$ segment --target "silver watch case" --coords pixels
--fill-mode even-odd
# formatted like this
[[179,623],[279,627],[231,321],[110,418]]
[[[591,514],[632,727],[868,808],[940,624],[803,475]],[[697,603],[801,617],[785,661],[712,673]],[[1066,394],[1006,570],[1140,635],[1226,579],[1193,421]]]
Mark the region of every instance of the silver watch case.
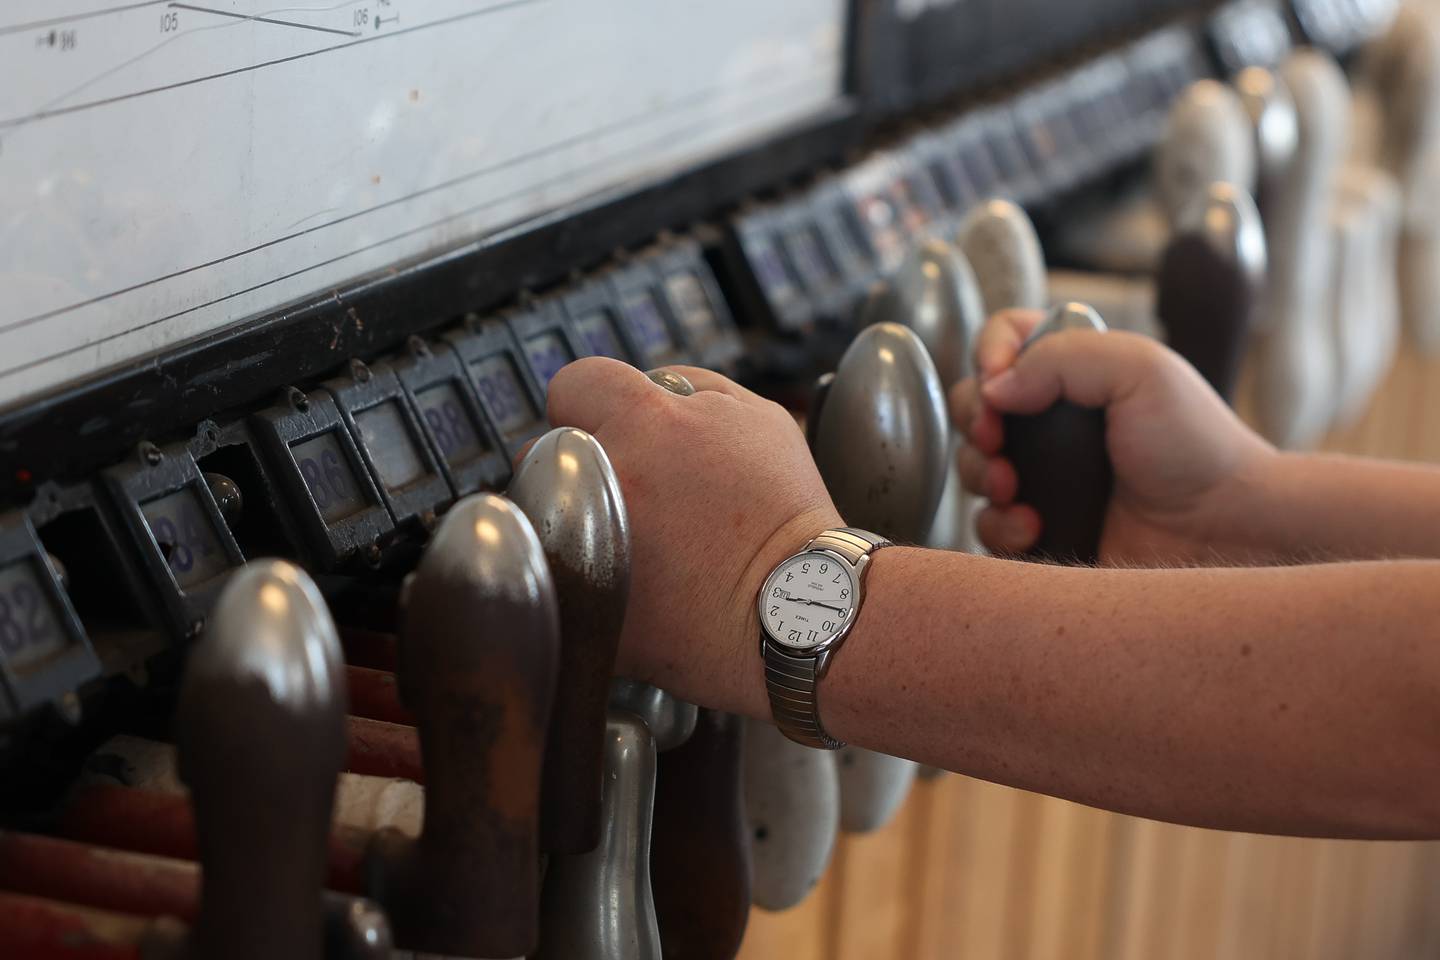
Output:
[[[873,552],[866,554],[856,563],[829,548],[807,548],[779,562],[766,577],[756,598],[756,605],[760,626],[760,652],[763,660],[767,644],[772,643],[782,652],[791,657],[813,657],[816,661],[815,676],[817,681],[826,675],[832,656],[852,630],[865,596],[864,572],[873,557]],[[774,638],[765,623],[764,604],[767,590],[776,572],[801,556],[819,555],[840,563],[850,570],[855,587],[855,597],[848,616],[835,635],[806,650],[797,650]]]

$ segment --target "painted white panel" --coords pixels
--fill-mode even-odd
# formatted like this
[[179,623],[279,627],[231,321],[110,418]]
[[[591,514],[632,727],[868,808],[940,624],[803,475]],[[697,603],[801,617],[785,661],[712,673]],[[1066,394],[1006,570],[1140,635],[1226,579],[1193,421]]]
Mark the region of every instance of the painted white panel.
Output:
[[382,0],[273,7],[250,0],[118,3],[101,0],[3,0],[0,4],[0,406],[165,348],[401,260],[510,228],[585,198],[632,187],[813,117],[840,97],[843,63],[844,0]]

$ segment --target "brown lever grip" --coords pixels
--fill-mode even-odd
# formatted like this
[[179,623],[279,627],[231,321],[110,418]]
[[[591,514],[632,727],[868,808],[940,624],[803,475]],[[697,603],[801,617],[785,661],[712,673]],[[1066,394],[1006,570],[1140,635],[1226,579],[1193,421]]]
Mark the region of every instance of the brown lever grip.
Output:
[[417,840],[388,829],[377,834],[372,845],[371,890],[390,912],[397,944],[405,949],[461,956],[512,957],[528,953],[538,940],[540,771],[556,677],[559,625],[553,584],[537,537],[522,513],[509,501],[492,494],[463,499],[446,514],[407,588],[398,675],[403,703],[415,714],[425,775],[423,832]]
[[283,561],[254,561],[235,573],[220,594],[205,634],[190,655],[178,702],[178,771],[190,790],[203,875],[202,909],[192,931],[193,954],[217,960],[249,960],[261,956],[282,960],[312,960],[321,953],[324,934],[322,898],[333,796],[344,749],[345,694],[338,637],[318,590],[303,571]]
[[728,960],[736,955],[743,939],[751,902],[750,848],[741,781],[743,723],[737,716],[701,709],[695,732],[687,743],[659,757],[651,856],[651,874],[663,955],[668,960]]
[[1157,278],[1157,313],[1166,331],[1168,344],[1192,364],[1227,402],[1232,402],[1239,369],[1249,335],[1256,298],[1265,269],[1265,243],[1259,216],[1247,193],[1228,184],[1211,184],[1206,199],[1166,248]]
[[630,540],[628,519],[618,479],[603,449],[592,436],[574,428],[558,428],[539,438],[518,466],[507,493],[534,525],[555,583],[559,609],[561,649],[556,696],[551,710],[550,729],[559,733],[548,741],[542,775],[541,848],[551,853],[578,854],[594,849],[601,837],[602,782],[609,685],[624,621],[630,583]]
[[10,960],[182,960],[187,930],[174,920],[132,916],[29,895],[0,892],[0,955]]
[[[1113,487],[1113,471],[1106,447],[1105,410],[1080,407],[1063,399],[1044,412],[1033,415],[1005,415],[1003,454],[1012,462],[1018,478],[1017,500],[1033,507],[1041,517],[1041,536],[1026,556],[1055,562],[1089,564],[1097,561],[1105,517]],[[1072,303],[1058,306],[1028,340],[1027,345],[1042,336],[1071,327],[1105,330],[1103,321],[1087,306]]]

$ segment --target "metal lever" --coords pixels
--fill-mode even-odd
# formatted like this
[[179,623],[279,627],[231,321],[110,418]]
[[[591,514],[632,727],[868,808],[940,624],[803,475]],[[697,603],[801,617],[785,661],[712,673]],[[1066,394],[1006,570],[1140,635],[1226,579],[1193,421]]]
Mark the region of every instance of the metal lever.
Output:
[[1247,113],[1237,94],[1227,85],[1211,79],[1203,79],[1188,85],[1170,108],[1164,133],[1156,149],[1154,161],[1156,191],[1172,228],[1188,220],[1192,208],[1204,198],[1210,184],[1217,182],[1231,183],[1248,192],[1254,188],[1256,171],[1254,131]]
[[559,655],[559,620],[554,587],[539,540],[524,514],[505,498],[487,494],[464,498],[446,514],[405,590],[398,675],[402,700],[417,720],[425,774],[423,833],[415,839],[389,828],[376,834],[370,849],[371,888],[390,911],[399,945],[416,950],[463,956],[510,957],[526,954],[537,946],[539,922],[539,831],[541,770]]
[[[973,371],[972,349],[987,316],[977,277],[965,257],[955,246],[937,238],[928,238],[911,247],[895,276],[877,286],[861,310],[862,325],[886,321],[896,322],[915,330],[935,363],[945,393]],[[960,439],[952,432],[949,466],[944,492],[927,543],[936,547],[974,551],[980,548],[973,535],[973,517],[978,501],[965,493],[959,474],[956,453]]]
[[1256,172],[1254,195],[1257,208],[1265,215],[1276,193],[1280,189],[1298,150],[1299,132],[1295,103],[1288,89],[1273,71],[1253,65],[1239,72],[1233,80],[1233,86],[1250,121],[1253,138]]
[[1343,162],[1348,134],[1350,100],[1345,75],[1333,61],[1318,51],[1303,50],[1291,55],[1282,66],[1279,75],[1292,96],[1298,120],[1299,142],[1287,175],[1267,201],[1268,257],[1270,266],[1265,301],[1264,337],[1258,342],[1255,414],[1262,433],[1277,445],[1293,447],[1314,443],[1326,429],[1333,414],[1336,365],[1326,300],[1333,256],[1328,220],[1336,171]]
[[661,960],[661,948],[650,874],[651,827],[656,777],[655,743],[647,727],[635,717],[618,711],[610,713],[605,731],[601,837],[596,849],[583,855],[552,857],[546,874],[543,901],[543,934],[535,960]]
[[[948,430],[943,393],[937,371],[918,335],[895,323],[878,323],[862,330],[845,354],[833,378],[812,403],[811,446],[821,474],[841,515],[851,524],[903,542],[920,542],[931,528],[943,488],[948,464]],[[847,746],[838,754],[841,791],[841,826],[849,832],[869,832],[880,828],[892,818],[907,795],[917,768],[913,762]]]
[[[1083,408],[1062,398],[1046,411],[1033,415],[1005,415],[1004,420],[1004,455],[1011,460],[1018,477],[1017,501],[1031,505],[1041,516],[1042,527],[1039,539],[1028,555],[1034,558],[1066,563],[1094,563],[1098,559],[1100,538],[1113,484],[1113,472],[1107,451],[1104,409]],[[1044,323],[1035,329],[1025,343],[1026,347],[1044,336],[1067,329],[1107,330],[1103,321],[1088,305],[1067,302],[1052,309]]]
[[663,956],[693,960],[728,960],[738,954],[747,924],[751,900],[750,854],[741,788],[742,720],[734,715],[702,709],[693,735],[686,744],[661,756],[658,763],[651,863],[654,896]]
[[1192,205],[1180,221],[1163,257],[1157,279],[1157,310],[1170,346],[1192,363],[1226,401],[1231,402],[1249,333],[1254,305],[1266,271],[1265,237],[1258,213],[1248,194],[1228,183],[1214,183],[1208,188],[1204,204]]
[[957,230],[956,243],[970,264],[980,286],[982,299],[987,316],[1008,308],[1042,309],[1047,307],[1045,261],[1037,234],[1029,218],[1021,208],[1008,200],[992,199],[968,213]]
[[588,433],[572,428],[559,428],[540,437],[520,463],[507,493],[534,525],[555,582],[560,618],[561,654],[556,697],[551,711],[550,728],[558,733],[547,744],[542,777],[541,848],[548,852],[578,854],[594,849],[601,836],[601,796],[608,693],[630,588],[630,540],[628,520],[618,480],[602,447]]
[[190,789],[203,877],[203,897],[192,935],[192,955],[223,960],[249,960],[256,957],[308,960],[321,956],[324,936],[322,896],[326,873],[326,854],[335,785],[344,755],[346,702],[338,637],[318,590],[303,571],[283,561],[255,561],[234,574],[220,594],[206,632],[190,655],[179,697],[177,741],[179,774]]
[[742,779],[752,861],[752,899],[755,906],[774,911],[789,909],[801,902],[820,881],[832,855],[839,826],[840,792],[834,753],[815,749],[793,742],[768,721],[745,720]]

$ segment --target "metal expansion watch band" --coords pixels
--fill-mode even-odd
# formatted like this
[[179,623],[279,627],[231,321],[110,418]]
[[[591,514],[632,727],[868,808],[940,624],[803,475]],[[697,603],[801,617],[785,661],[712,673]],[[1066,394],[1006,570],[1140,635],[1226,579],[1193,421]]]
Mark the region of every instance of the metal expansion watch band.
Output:
[[[824,729],[819,716],[817,690],[819,656],[795,656],[782,650],[772,641],[764,644],[764,661],[767,690],[776,724],[789,738],[807,746],[830,750],[838,749],[846,745],[829,735]],[[828,550],[844,558],[854,568],[866,556],[883,547],[890,545],[890,541],[869,532],[853,528],[839,528],[825,531],[806,545],[806,550]]]

